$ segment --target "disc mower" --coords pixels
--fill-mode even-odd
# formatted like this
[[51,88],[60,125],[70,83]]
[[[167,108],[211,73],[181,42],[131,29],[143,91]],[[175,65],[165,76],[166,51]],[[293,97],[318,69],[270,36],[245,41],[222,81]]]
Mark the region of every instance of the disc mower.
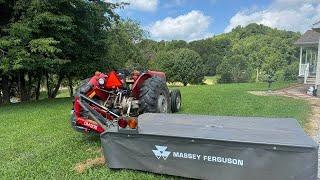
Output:
[[137,129],[137,117],[143,113],[171,113],[178,112],[181,107],[181,95],[179,90],[175,89],[170,92],[167,86],[165,73],[149,70],[143,73],[136,71],[130,73],[125,70],[121,70],[117,71],[113,71],[106,74],[97,71],[94,76],[83,81],[83,82],[77,90],[73,104],[71,120],[71,125],[78,132],[99,134],[103,132],[110,126],[116,126],[121,129],[126,130]]

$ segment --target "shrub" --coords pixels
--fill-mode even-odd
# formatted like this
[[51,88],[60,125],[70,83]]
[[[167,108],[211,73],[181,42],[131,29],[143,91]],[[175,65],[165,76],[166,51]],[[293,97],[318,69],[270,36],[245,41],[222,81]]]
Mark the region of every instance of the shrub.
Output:
[[287,81],[293,81],[297,80],[299,69],[299,62],[297,61],[293,63],[292,64],[287,66],[284,71],[284,80]]
[[284,70],[280,70],[276,72],[274,76],[274,80],[277,81],[281,82],[285,81],[285,74]]
[[237,55],[235,56],[229,57],[227,58],[218,66],[217,71],[221,76],[218,82],[221,83],[230,83],[234,82],[237,83],[244,82],[248,82],[251,78],[251,73],[252,75],[251,69],[248,65],[248,64],[245,57],[241,55]]
[[182,48],[183,49],[178,49],[167,52],[159,52],[155,60],[155,64],[157,68],[165,72],[169,82],[182,82],[185,87],[188,83],[193,84],[201,84],[203,80],[205,72],[205,67],[201,58],[199,54],[193,50]]

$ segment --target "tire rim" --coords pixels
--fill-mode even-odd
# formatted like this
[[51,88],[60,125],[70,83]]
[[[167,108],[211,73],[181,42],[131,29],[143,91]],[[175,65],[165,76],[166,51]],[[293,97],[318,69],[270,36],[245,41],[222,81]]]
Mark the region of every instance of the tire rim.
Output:
[[181,97],[179,96],[177,96],[176,101],[176,106],[177,110],[179,110],[181,106]]
[[160,113],[167,113],[167,101],[165,96],[163,95],[159,95],[157,105],[158,105],[158,109]]

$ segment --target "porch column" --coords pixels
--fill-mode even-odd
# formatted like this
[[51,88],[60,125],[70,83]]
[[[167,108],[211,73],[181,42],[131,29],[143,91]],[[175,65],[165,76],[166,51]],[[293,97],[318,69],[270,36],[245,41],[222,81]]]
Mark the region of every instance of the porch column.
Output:
[[304,64],[307,64],[308,63],[307,59],[308,55],[308,49],[306,47],[306,51],[305,62]]
[[316,72],[316,79],[315,88],[317,89],[319,85],[320,81],[320,40],[319,38],[318,50],[318,54],[317,59],[316,63],[317,61]]
[[303,75],[302,74],[302,70],[301,67],[302,63],[302,59],[303,55],[302,57],[303,53],[303,49],[301,45],[300,50],[300,57],[299,70],[299,76]]

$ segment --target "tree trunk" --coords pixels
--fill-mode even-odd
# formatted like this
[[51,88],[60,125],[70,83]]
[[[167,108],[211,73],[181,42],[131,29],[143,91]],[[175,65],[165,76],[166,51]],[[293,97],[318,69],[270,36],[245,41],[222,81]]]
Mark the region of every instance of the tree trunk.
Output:
[[47,94],[48,98],[50,98],[51,92],[50,82],[49,78],[49,74],[47,72],[46,74],[46,80]]
[[3,94],[2,101],[5,105],[6,104],[10,103],[10,93],[9,80],[9,76],[7,75],[2,75],[2,84],[1,82],[2,88],[2,92]]
[[56,97],[61,84],[63,79],[63,75],[60,75],[58,81],[58,82],[55,87],[51,93],[50,98],[55,98]]
[[185,82],[183,84],[184,86],[188,86],[186,85],[189,83]]
[[32,91],[33,91],[33,87],[32,84],[33,86],[32,82],[32,78],[33,78],[31,73],[29,71],[27,75],[28,76],[28,80],[27,91],[28,100],[30,100],[33,96],[34,95]]
[[0,81],[0,106],[1,106],[3,102],[2,91],[2,81]]
[[259,68],[257,68],[256,71],[257,71],[256,78],[256,82],[259,82]]
[[73,84],[72,79],[69,75],[68,77],[68,79],[69,91],[70,97],[73,97]]
[[42,75],[39,75],[38,80],[37,78],[37,83],[35,92],[36,100],[39,100],[40,93],[41,83]]
[[26,84],[25,76],[24,72],[19,72],[19,78],[20,94],[21,102],[24,102],[29,100],[28,95]]
[[3,102],[2,89],[2,77],[1,75],[0,88],[0,106],[1,106]]
[[[2,95],[0,92],[0,106],[1,106],[3,102],[2,99]],[[1,88],[0,91],[1,92]]]

